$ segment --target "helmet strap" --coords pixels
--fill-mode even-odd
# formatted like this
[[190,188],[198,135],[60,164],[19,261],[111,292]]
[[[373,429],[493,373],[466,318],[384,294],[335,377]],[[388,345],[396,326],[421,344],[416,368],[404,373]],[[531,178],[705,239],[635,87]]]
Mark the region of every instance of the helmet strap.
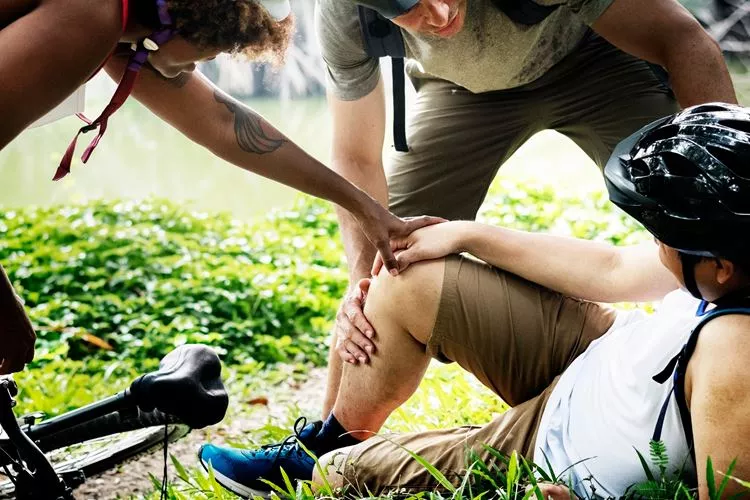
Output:
[[684,252],[679,252],[682,264],[682,272],[685,285],[688,291],[696,298],[700,300],[704,300],[698,288],[695,276],[695,267],[701,259],[701,257],[696,255],[688,254]]

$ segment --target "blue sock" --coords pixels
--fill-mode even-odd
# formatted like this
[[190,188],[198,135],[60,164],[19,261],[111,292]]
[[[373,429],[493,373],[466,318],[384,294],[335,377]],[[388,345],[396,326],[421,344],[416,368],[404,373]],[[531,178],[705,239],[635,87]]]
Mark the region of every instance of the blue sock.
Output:
[[355,438],[338,422],[332,411],[323,423],[321,429],[316,437],[313,451],[320,457],[324,454],[336,449],[356,445],[362,441]]

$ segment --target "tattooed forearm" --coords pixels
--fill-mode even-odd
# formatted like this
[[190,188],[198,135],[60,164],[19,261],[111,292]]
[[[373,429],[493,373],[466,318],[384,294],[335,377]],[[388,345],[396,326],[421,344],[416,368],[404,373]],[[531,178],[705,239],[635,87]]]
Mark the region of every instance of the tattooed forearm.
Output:
[[242,107],[219,91],[215,91],[214,96],[217,102],[222,103],[226,106],[231,113],[235,115],[234,128],[237,141],[241,149],[250,153],[261,154],[272,153],[284,145],[287,141],[281,134],[275,131],[269,133],[264,130],[262,118],[248,109]]

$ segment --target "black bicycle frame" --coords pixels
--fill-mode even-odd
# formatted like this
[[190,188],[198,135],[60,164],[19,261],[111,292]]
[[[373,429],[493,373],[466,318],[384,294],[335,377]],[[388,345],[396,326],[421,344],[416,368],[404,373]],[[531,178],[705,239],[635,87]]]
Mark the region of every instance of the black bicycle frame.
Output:
[[[44,455],[35,444],[21,429],[12,410],[16,402],[12,399],[17,393],[17,388],[14,381],[10,379],[2,379],[0,383],[0,424],[18,453],[18,457],[10,457],[16,460],[21,459],[21,464],[14,463],[17,484],[16,493],[18,500],[45,499],[64,500],[73,499],[72,492],[58,476]],[[3,448],[7,454],[11,451]],[[30,470],[23,466],[24,462]]]
[[94,419],[113,412],[135,408],[135,403],[132,397],[129,388],[117,394],[102,400],[74,410],[67,413],[33,425],[28,434],[34,439],[41,439],[54,434],[59,431]]

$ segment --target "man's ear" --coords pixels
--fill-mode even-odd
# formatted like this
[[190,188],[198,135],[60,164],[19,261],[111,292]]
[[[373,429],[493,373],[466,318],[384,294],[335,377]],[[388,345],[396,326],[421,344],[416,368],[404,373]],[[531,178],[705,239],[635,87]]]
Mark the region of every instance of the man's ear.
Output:
[[715,262],[716,266],[715,271],[715,278],[717,282],[722,285],[726,284],[736,273],[738,270],[734,263],[726,259],[720,258],[716,258],[714,262]]

